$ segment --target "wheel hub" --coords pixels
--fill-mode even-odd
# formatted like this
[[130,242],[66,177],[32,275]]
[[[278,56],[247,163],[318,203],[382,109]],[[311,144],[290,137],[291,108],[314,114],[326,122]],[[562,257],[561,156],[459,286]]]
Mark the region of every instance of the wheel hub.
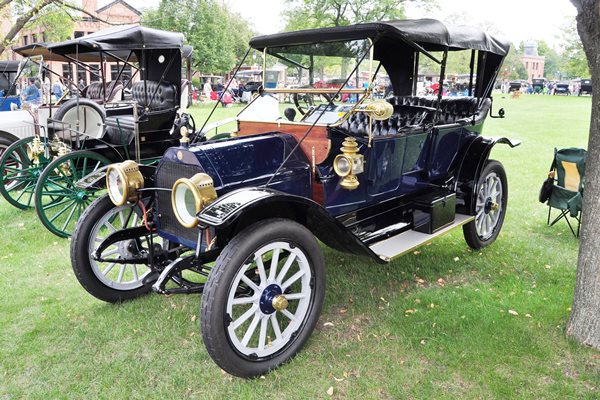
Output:
[[87,192],[85,191],[78,191],[76,195],[77,200],[82,201],[88,200],[87,199]]
[[124,259],[128,259],[132,258],[138,254],[139,250],[136,242],[133,238],[129,240],[123,241],[118,244],[119,251],[119,255]]
[[276,311],[280,311],[287,308],[288,303],[286,298],[282,294],[283,292],[280,286],[276,284],[271,284],[264,289],[260,297],[259,305],[261,310],[264,314],[271,314]]

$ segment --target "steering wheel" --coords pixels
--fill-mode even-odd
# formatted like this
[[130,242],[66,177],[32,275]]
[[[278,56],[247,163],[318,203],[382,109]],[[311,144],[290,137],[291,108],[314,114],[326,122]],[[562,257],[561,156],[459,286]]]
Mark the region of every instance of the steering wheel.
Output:
[[[315,100],[321,97],[328,103],[331,99],[332,95],[325,93],[293,93],[293,100],[294,104],[298,110],[304,116],[311,108],[315,106]],[[313,89],[313,86],[306,86],[302,88]]]

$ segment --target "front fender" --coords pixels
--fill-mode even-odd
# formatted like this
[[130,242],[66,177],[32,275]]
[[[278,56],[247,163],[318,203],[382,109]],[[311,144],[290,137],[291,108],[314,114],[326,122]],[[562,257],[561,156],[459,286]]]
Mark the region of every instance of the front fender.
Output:
[[312,200],[299,196],[292,195],[268,188],[244,188],[229,193],[218,199],[199,213],[198,218],[202,225],[215,228],[221,245],[225,245],[238,232],[258,221],[271,218],[287,218],[295,221],[303,225],[325,244],[337,250],[358,255],[368,256],[379,262],[384,262],[340,222],[332,216],[321,206]]
[[503,137],[492,137],[478,136],[470,144],[463,155],[462,160],[457,173],[458,178],[456,182],[457,202],[457,212],[463,213],[469,215],[474,215],[477,189],[477,182],[492,149],[497,143],[506,144],[513,148],[520,145],[521,141]]

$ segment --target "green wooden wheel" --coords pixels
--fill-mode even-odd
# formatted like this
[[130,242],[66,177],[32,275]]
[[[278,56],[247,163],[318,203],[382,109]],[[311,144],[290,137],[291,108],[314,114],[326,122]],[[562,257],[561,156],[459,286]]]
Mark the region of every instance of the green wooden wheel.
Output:
[[36,211],[43,225],[54,234],[61,237],[70,237],[75,228],[77,221],[87,206],[105,190],[96,190],[84,189],[76,187],[76,182],[85,176],[110,163],[106,157],[91,151],[75,151],[53,160],[41,174],[35,189],[34,200]]
[[[31,158],[30,145],[33,141],[35,137],[28,137],[15,142],[6,149],[2,154],[0,158],[0,194],[12,205],[20,209],[26,209],[33,206],[33,197],[37,180],[45,167],[52,160],[43,153],[37,157],[37,161]],[[42,139],[42,148],[47,147]]]

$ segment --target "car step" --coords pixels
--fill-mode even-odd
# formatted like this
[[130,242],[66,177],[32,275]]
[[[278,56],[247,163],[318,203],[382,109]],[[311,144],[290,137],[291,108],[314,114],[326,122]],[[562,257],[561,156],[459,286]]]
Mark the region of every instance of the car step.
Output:
[[411,251],[420,246],[428,242],[434,238],[442,235],[455,228],[463,225],[471,221],[476,217],[462,214],[456,214],[454,222],[447,226],[432,234],[421,233],[414,230],[405,231],[397,235],[373,244],[369,248],[383,260],[388,262]]

